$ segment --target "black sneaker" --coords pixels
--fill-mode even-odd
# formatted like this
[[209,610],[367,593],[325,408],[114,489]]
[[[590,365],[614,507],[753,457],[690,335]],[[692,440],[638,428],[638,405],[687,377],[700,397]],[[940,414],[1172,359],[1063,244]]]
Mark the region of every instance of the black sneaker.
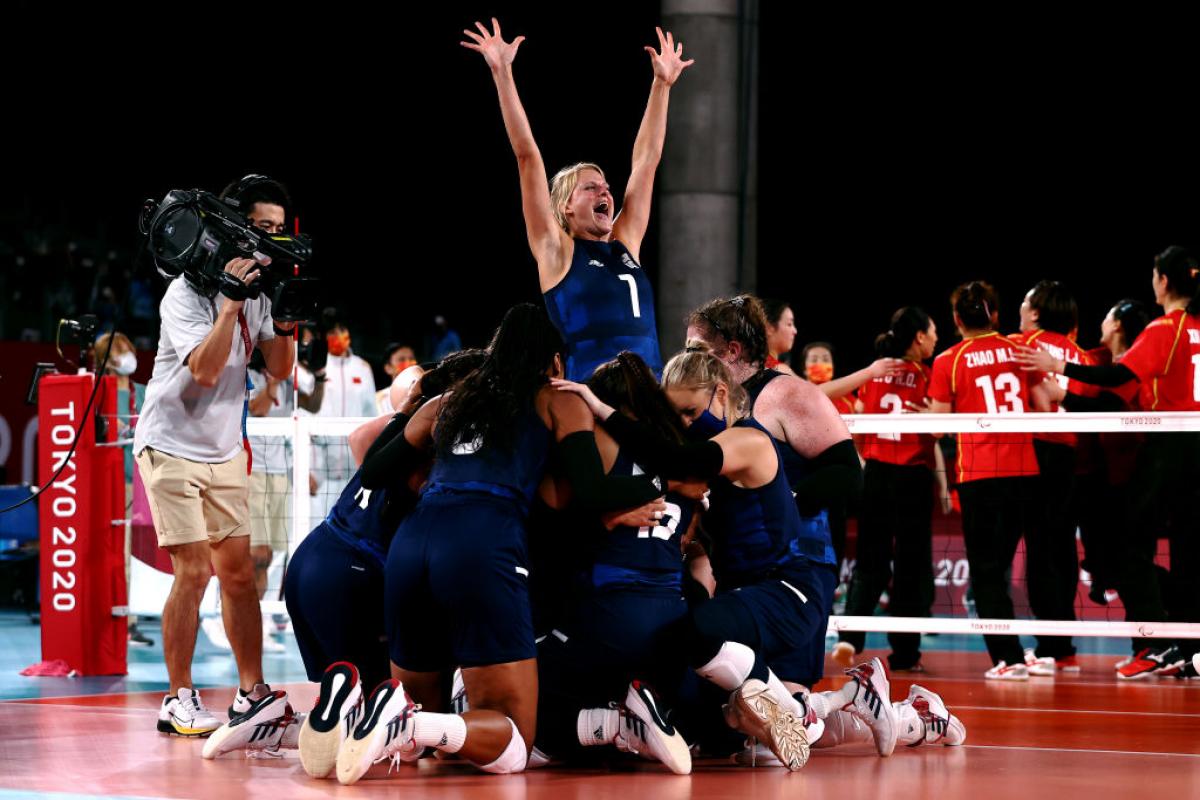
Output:
[[129,626],[128,631],[128,640],[130,644],[145,646],[154,646],[154,641],[141,632],[135,623]]
[[1177,646],[1173,645],[1159,653],[1159,659],[1161,659],[1161,666],[1156,670],[1156,674],[1162,677],[1172,677],[1179,674],[1185,665],[1190,666],[1189,659],[1185,657]]
[[1195,680],[1200,679],[1200,673],[1198,673],[1194,663],[1187,663],[1173,676],[1178,680]]

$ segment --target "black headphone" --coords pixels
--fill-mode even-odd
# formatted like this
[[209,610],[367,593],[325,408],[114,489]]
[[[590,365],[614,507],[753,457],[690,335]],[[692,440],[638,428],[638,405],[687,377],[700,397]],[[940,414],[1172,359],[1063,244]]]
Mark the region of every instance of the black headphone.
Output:
[[253,188],[261,186],[267,189],[269,194],[278,196],[286,210],[290,212],[291,204],[290,196],[283,184],[267,176],[256,174],[248,174],[239,180],[227,185],[220,195],[220,199],[245,214],[247,209],[242,208],[242,200]]

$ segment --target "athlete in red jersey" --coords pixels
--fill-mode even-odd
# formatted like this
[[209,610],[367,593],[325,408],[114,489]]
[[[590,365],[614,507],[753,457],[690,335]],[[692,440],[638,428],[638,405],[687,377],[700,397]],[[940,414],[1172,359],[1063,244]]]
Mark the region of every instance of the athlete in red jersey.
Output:
[[[959,434],[956,468],[963,519],[963,531],[977,611],[980,617],[1010,619],[1014,616],[1007,576],[1018,544],[1027,526],[1038,469],[1030,434]],[[951,296],[955,323],[964,340],[935,358],[929,390],[930,411],[983,414],[1021,414],[1030,407],[1026,375],[1014,359],[1014,344],[995,331],[998,315],[998,297],[992,285],[978,281],[959,286]],[[1028,680],[1021,643],[1016,635],[985,635],[985,641],[994,666],[985,676],[993,679]]]
[[[1074,506],[1077,436],[1073,433],[1034,433],[1034,447],[1039,469],[1037,512],[1031,515],[1026,535],[1026,566],[1030,604],[1038,619],[1073,620],[1079,570],[1075,533],[1078,526]],[[1020,333],[1008,337],[1019,344],[1035,347],[1073,364],[1092,364],[1091,358],[1074,341],[1078,326],[1078,306],[1066,285],[1056,281],[1041,281],[1027,293],[1020,307]],[[1026,664],[1031,675],[1053,677],[1059,670],[1076,673],[1080,670],[1071,637],[1039,636],[1036,651],[1026,651]],[[1061,386],[1079,395],[1097,396],[1097,390],[1061,375],[1049,375]],[[1041,411],[1064,411],[1052,400]]]
[[[1118,587],[1130,621],[1200,622],[1200,598],[1194,588],[1200,573],[1200,549],[1195,542],[1200,525],[1200,433],[1147,434],[1131,483]],[[1150,323],[1118,363],[1108,367],[1067,364],[1038,349],[1025,349],[1020,357],[1027,369],[1060,372],[1080,381],[1103,386],[1120,386],[1134,379],[1149,387],[1150,411],[1200,411],[1200,260],[1181,247],[1170,247],[1155,258],[1152,283],[1156,299],[1166,314]],[[1190,660],[1197,647],[1195,640],[1182,640],[1166,647],[1153,640],[1134,640],[1135,657],[1117,665],[1119,678],[1139,679],[1156,673],[1183,675],[1195,669]],[[1153,562],[1156,540],[1165,517],[1172,523],[1168,526],[1171,550],[1170,608],[1166,605]]]
[[[847,599],[846,614],[871,616],[883,592],[891,581],[889,614],[907,617],[929,617],[934,594],[931,519],[933,508],[933,437],[925,434],[869,434],[862,436],[862,454],[865,460],[862,502],[859,517],[856,565]],[[936,325],[926,312],[916,307],[905,307],[894,313],[889,330],[878,337],[875,346],[880,357],[904,358],[901,371],[870,380],[860,389],[856,412],[872,414],[896,414],[925,403],[929,372],[922,362],[931,357],[937,342]],[[889,633],[889,667],[894,670],[910,670],[920,665],[920,634]],[[833,652],[834,659],[849,666],[865,644],[865,632],[843,632]]]
[[794,313],[789,304],[777,299],[760,298],[767,321],[767,340],[768,352],[764,365],[766,369],[772,369],[788,375],[796,374],[789,364],[780,360],[791,351],[797,334]]

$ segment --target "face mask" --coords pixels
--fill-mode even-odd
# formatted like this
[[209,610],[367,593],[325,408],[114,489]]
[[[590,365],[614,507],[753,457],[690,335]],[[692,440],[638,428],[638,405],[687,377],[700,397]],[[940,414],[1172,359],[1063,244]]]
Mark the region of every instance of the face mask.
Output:
[[809,381],[815,384],[823,384],[833,379],[833,365],[828,363],[815,363],[806,366],[806,374]]
[[338,333],[327,333],[328,354],[335,356],[343,356],[349,348],[351,339],[348,332]]
[[[698,441],[707,440],[726,430],[726,419],[717,417],[706,407],[690,425],[687,430],[688,437]],[[715,397],[716,386],[714,388],[712,397]],[[713,399],[710,397],[710,407]]]
[[124,352],[118,356],[112,361],[110,366],[117,375],[124,376],[130,375],[136,371],[137,361],[135,354],[132,352]]

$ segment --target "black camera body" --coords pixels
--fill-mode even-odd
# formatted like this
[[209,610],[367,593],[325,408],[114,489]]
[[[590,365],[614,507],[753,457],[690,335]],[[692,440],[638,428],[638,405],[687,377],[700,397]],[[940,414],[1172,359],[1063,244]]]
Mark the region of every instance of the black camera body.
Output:
[[[200,291],[210,297],[219,292],[234,300],[255,299],[264,294],[272,301],[272,318],[281,321],[304,321],[316,318],[319,283],[316,279],[299,277],[295,274],[312,259],[312,248],[308,237],[301,235],[271,234],[250,225],[241,212],[212,193],[197,190],[171,190],[161,202],[147,200],[142,212],[141,229],[147,240],[148,250],[161,274],[172,279],[182,275]],[[260,262],[259,276],[248,285],[225,271],[225,265],[234,258],[253,258]]]

